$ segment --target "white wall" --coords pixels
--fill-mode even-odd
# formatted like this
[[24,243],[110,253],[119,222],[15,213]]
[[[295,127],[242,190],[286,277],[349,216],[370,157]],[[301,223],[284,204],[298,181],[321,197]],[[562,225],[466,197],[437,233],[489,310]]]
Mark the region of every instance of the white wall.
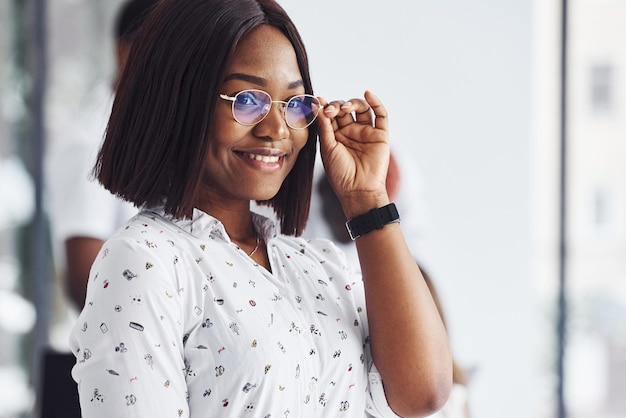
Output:
[[345,0],[306,2],[299,0],[281,0],[299,27],[308,47],[316,93],[329,99],[358,97],[369,88],[383,100],[390,113],[392,139],[419,168],[427,213],[422,222],[426,229],[426,262],[441,293],[456,356],[463,366],[476,369],[471,379],[471,405],[474,418],[537,418],[536,405],[537,388],[541,385],[538,374],[536,320],[536,302],[531,275],[531,191],[530,82],[531,2],[524,0],[445,0],[399,1]]

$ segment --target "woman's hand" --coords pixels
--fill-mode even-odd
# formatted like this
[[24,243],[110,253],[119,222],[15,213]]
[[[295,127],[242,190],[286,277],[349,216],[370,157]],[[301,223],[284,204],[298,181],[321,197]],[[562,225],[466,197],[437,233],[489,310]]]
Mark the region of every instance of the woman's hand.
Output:
[[327,103],[321,98],[324,109],[318,117],[321,156],[327,176],[333,189],[341,201],[346,216],[350,218],[389,203],[385,183],[390,155],[387,112],[379,99],[372,92],[366,91],[363,99],[355,98],[348,101],[334,101]]

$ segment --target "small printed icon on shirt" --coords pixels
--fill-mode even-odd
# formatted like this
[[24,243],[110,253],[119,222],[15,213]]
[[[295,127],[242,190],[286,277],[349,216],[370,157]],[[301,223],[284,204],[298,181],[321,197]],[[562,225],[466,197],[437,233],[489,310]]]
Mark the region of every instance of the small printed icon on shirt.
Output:
[[123,277],[127,279],[129,281],[139,276],[131,271],[132,270],[127,269],[123,271]]
[[250,391],[251,390],[257,386],[256,384],[252,384],[248,382],[243,386],[242,391],[246,393],[249,393]]
[[91,358],[92,354],[90,350],[91,349],[86,348],[85,350],[84,348],[82,355],[82,360],[81,358],[80,362],[83,363]]
[[139,331],[143,331],[144,330],[144,326],[138,323],[134,322],[130,322],[129,325],[129,327]]
[[144,357],[145,360],[147,365],[152,369],[154,368],[154,360],[152,355],[150,354],[146,354]]
[[101,395],[98,388],[95,388],[92,395],[91,402],[97,401],[101,403],[105,402],[104,401],[104,396]]
[[122,342],[121,341],[119,345],[115,347],[115,351],[120,353],[124,353],[127,352],[127,349],[124,343]]

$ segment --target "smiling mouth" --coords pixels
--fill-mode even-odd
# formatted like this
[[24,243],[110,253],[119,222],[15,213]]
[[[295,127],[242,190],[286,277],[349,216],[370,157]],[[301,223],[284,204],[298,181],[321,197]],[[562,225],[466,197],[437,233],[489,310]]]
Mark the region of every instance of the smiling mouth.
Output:
[[272,155],[273,156],[268,155],[264,155],[249,153],[244,153],[243,155],[252,160],[258,161],[266,163],[276,163],[280,161],[281,157],[282,156]]

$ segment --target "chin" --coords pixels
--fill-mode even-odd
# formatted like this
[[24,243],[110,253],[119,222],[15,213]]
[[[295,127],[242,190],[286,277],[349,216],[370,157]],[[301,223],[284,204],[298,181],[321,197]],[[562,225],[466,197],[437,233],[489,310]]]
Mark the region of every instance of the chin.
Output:
[[279,189],[280,188],[273,188],[269,189],[261,188],[256,189],[258,190],[253,191],[252,195],[251,200],[258,201],[267,201],[273,198],[278,193]]

